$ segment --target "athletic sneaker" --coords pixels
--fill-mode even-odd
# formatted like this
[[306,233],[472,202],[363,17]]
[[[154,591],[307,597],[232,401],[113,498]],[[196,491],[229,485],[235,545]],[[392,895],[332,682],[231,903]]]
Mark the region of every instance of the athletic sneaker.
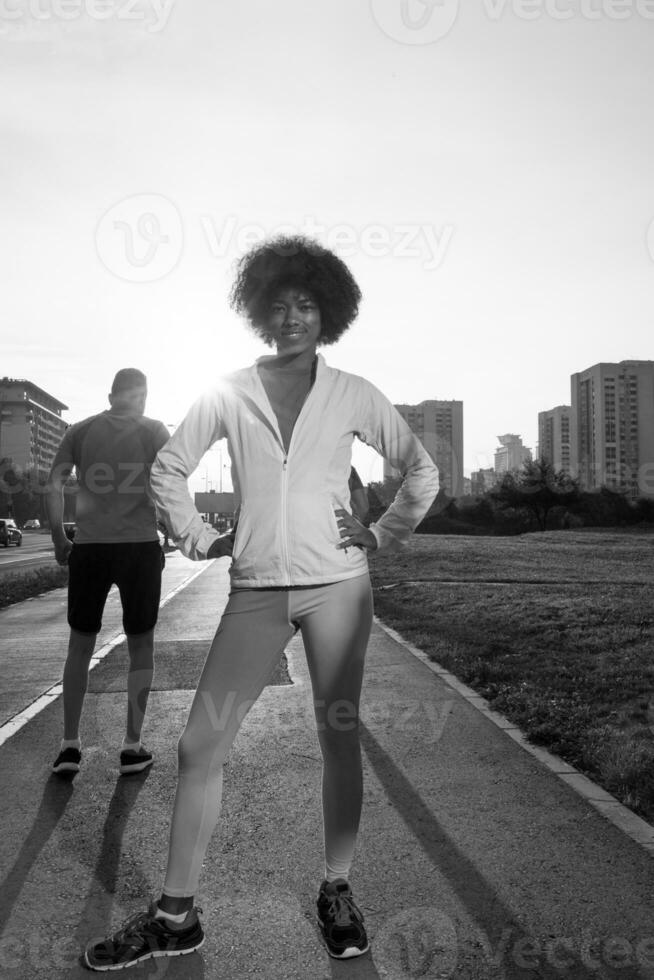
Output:
[[147,912],[137,914],[126,920],[118,931],[100,942],[90,943],[86,948],[84,955],[85,964],[91,969],[97,971],[109,971],[127,968],[151,958],[186,955],[200,948],[204,941],[204,933],[197,913],[203,911],[198,908],[191,909],[186,916],[187,925],[182,928],[172,928],[164,919],[154,918],[158,906],[153,903]]
[[142,747],[140,751],[130,750],[122,750],[120,756],[120,774],[131,774],[141,772],[153,764],[153,755]]
[[317,899],[318,916],[327,950],[332,957],[343,959],[357,956],[367,952],[369,946],[361,912],[355,904],[349,883],[342,877],[331,882],[323,881]]
[[70,773],[75,773],[79,771],[81,759],[81,751],[73,747],[68,747],[60,751],[52,767],[52,771],[57,774]]

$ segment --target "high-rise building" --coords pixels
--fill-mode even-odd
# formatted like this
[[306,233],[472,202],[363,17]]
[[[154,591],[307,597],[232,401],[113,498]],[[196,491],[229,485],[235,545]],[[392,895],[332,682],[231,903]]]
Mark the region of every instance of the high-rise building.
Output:
[[570,448],[572,411],[571,406],[564,405],[538,413],[538,431],[539,435],[538,450],[538,456],[551,464],[554,470],[563,472],[567,475],[571,475],[571,459]]
[[494,467],[496,476],[501,478],[503,474],[511,472],[519,472],[525,462],[530,461],[532,457],[531,451],[523,445],[521,436],[516,434],[505,434],[497,437],[501,445],[494,453]]
[[494,468],[483,468],[471,473],[471,491],[472,495],[479,496],[483,495],[493,489],[497,482],[497,475]]
[[0,460],[9,460],[18,470],[35,472],[40,476],[47,476],[67,425],[61,416],[61,412],[68,409],[66,405],[30,381],[5,377],[0,380]]
[[[438,468],[440,487],[450,497],[462,496],[464,492],[463,473],[463,402],[455,400],[426,400],[416,405],[396,404],[395,407],[421,441]],[[384,477],[398,473],[384,460]]]
[[572,411],[571,466],[583,490],[593,490],[605,486],[635,498],[642,496],[654,497],[654,361],[627,360],[617,363],[599,363],[571,376]]

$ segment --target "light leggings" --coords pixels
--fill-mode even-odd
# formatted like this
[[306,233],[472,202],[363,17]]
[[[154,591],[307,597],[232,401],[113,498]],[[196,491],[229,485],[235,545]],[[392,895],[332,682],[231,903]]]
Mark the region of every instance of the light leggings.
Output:
[[312,684],[316,722],[323,761],[322,796],[326,876],[347,876],[354,851],[362,804],[362,774],[358,727],[360,695],[366,649],[372,621],[372,597],[368,574],[333,584],[307,588],[234,590],[230,596],[204,667],[178,749],[179,768],[164,894],[174,897],[194,896],[206,850],[221,810],[223,765],[245,715],[263,690],[275,665],[298,624],[301,630]]

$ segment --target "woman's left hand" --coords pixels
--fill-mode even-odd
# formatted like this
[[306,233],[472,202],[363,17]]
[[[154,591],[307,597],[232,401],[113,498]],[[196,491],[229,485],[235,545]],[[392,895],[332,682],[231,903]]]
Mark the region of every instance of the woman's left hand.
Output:
[[341,536],[341,542],[337,547],[340,549],[345,549],[349,547],[361,547],[371,551],[377,549],[377,541],[373,533],[356,519],[354,516],[343,509],[339,509],[335,511]]

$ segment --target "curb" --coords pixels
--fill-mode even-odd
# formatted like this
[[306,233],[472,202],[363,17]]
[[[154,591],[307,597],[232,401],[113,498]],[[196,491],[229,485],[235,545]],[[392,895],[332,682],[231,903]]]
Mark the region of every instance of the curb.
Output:
[[524,733],[512,722],[490,708],[488,701],[430,658],[424,651],[410,643],[394,630],[387,626],[375,616],[374,621],[386,634],[422,663],[445,683],[518,745],[592,806],[598,812],[650,855],[654,857],[654,827],[631,811],[613,796],[565,761],[544,749],[529,742]]

